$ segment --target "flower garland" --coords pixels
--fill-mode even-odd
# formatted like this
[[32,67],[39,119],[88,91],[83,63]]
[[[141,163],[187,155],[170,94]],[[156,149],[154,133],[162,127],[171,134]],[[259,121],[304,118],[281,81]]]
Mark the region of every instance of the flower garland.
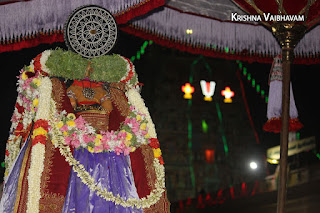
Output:
[[17,90],[18,94],[13,115],[11,119],[12,124],[10,130],[10,134],[7,142],[5,160],[5,165],[6,169],[5,174],[5,181],[13,164],[13,163],[18,155],[22,143],[34,118],[38,108],[39,87],[40,83],[40,77],[38,73],[34,71],[33,66],[23,67],[18,78],[18,86]]
[[48,132],[49,128],[48,121],[41,119],[40,119],[35,122],[32,136],[32,144],[33,146],[37,144],[37,143],[41,143],[41,144],[45,145],[45,143],[48,137]]
[[147,126],[147,122],[144,115],[136,110],[134,106],[130,106],[130,113],[123,123],[118,131],[110,131],[106,132],[102,131],[98,135],[95,130],[95,129],[80,116],[78,118],[72,113],[66,114],[65,110],[50,120],[51,129],[49,132],[50,137],[52,138],[53,144],[57,147],[56,141],[58,136],[66,145],[70,145],[78,149],[81,148],[85,148],[92,153],[97,153],[109,151],[113,151],[118,155],[122,154],[127,155],[141,145],[150,143],[148,141],[149,136]]
[[50,70],[46,65],[46,63],[48,59],[52,52],[51,50],[44,50],[46,51],[42,52],[40,59],[40,61],[39,65],[40,65],[39,69],[41,69],[44,73],[51,74]]
[[[165,187],[165,182],[164,167],[158,158],[154,158],[154,165],[156,173],[155,189],[145,198],[140,199],[130,198],[126,200],[118,196],[115,196],[110,192],[105,189],[101,188],[91,175],[87,172],[82,164],[73,157],[70,147],[65,141],[65,137],[62,137],[60,128],[64,126],[60,127],[63,124],[57,125],[51,125],[52,131],[51,136],[54,143],[59,149],[61,155],[65,157],[66,160],[72,168],[83,183],[88,186],[89,189],[96,192],[96,194],[107,201],[111,201],[118,205],[125,207],[147,208],[156,203],[161,197]],[[68,126],[76,126],[76,122],[72,114],[68,114],[65,122],[70,122]],[[50,115],[52,115],[47,119],[50,121],[55,120],[57,116],[57,112],[55,111],[55,107],[51,107],[50,110],[51,111]],[[50,105],[54,106],[55,102],[51,100],[52,104]],[[134,111],[135,108],[131,106],[130,109]],[[93,131],[89,128],[88,132]],[[88,127],[82,127],[87,129]]]
[[153,122],[149,113],[148,109],[145,104],[139,92],[135,89],[129,89],[131,90],[127,91],[126,95],[130,104],[136,107],[138,111],[144,114],[145,114],[147,122],[148,131],[151,138],[157,138],[157,136],[154,123]]
[[153,123],[147,107],[146,106],[139,92],[135,89],[131,89],[127,92],[126,96],[127,95],[129,103],[135,106],[138,110],[146,115],[148,131],[151,138],[149,144],[153,150],[154,154],[154,157],[159,159],[160,163],[163,165],[164,163],[161,150],[160,147],[159,141],[158,141],[154,123]]
[[31,157],[31,161],[28,178],[28,194],[27,209],[26,213],[34,213],[39,212],[39,202],[41,198],[40,188],[41,186],[41,176],[44,169],[45,149],[45,145],[44,145],[40,143],[36,143],[32,148]]
[[[66,160],[72,168],[78,175],[82,182],[88,186],[91,191],[95,191],[96,194],[107,201],[112,201],[117,205],[121,205],[127,207],[147,208],[156,203],[160,199],[165,188],[165,175],[163,163],[159,146],[154,148],[154,166],[156,174],[155,188],[146,198],[136,199],[130,198],[124,201],[119,195],[116,197],[105,189],[102,189],[85,169],[83,165],[73,157],[70,146],[65,143],[65,137],[61,137],[61,132],[60,128],[63,128],[69,120],[68,131],[70,126],[77,125],[73,115],[67,116],[62,126],[62,123],[51,126],[54,134],[49,133],[52,138],[53,142],[58,147],[61,154]],[[140,129],[145,129],[148,133],[144,136],[147,138],[156,138],[156,134],[155,127],[148,111],[139,93],[133,88],[126,94],[129,101],[131,113],[135,113],[136,120],[140,120],[138,116],[140,112],[141,120],[147,120],[140,125]],[[49,108],[51,112],[51,116],[47,119],[50,121],[57,121],[57,114],[55,107],[55,102],[51,99],[52,104]],[[98,141],[98,145],[93,148],[91,143],[91,148],[87,146],[89,151],[92,150],[92,151],[96,150],[100,153],[99,145],[99,141],[104,138],[97,134],[94,138],[94,141]],[[127,61],[127,73],[132,77],[130,73],[134,70],[134,66]],[[124,125],[130,125],[130,116],[124,123]],[[80,122],[81,118],[78,125],[83,125],[84,129],[86,128],[85,122]],[[91,131],[88,126],[88,132],[94,135],[94,132],[89,132]],[[120,136],[124,137],[119,131]],[[71,139],[70,144],[74,143]],[[44,65],[42,65],[45,61],[41,63],[41,67]],[[133,124],[129,127],[133,128]],[[145,123],[147,127],[143,127]],[[65,136],[69,135],[65,132]],[[60,121],[64,119],[60,119]]]
[[125,62],[127,67],[127,71],[125,75],[120,79],[120,82],[124,83],[128,83],[129,79],[130,81],[134,75],[134,67],[132,63],[129,59],[126,58],[121,56],[121,57],[124,61]]
[[[31,161],[28,179],[29,184],[28,191],[27,212],[39,212],[39,201],[41,197],[40,191],[41,177],[44,167],[45,143],[49,136],[58,149],[61,154],[77,174],[81,181],[88,186],[91,191],[95,191],[97,195],[106,200],[125,207],[147,208],[156,203],[161,197],[165,189],[165,176],[163,162],[158,142],[156,136],[155,128],[148,111],[139,93],[133,88],[128,91],[126,95],[129,101],[131,113],[129,117],[124,122],[121,130],[117,132],[96,134],[93,128],[81,118],[76,119],[74,115],[65,113],[59,114],[56,109],[55,102],[51,97],[52,89],[52,85],[51,81],[47,75],[51,73],[49,69],[45,65],[51,53],[50,51],[45,51],[34,60],[29,67],[21,73],[18,91],[21,95],[18,98],[14,116],[17,121],[13,123],[12,128],[16,130],[19,125],[23,125],[23,129],[35,119],[34,129],[31,137],[33,141],[31,153]],[[83,165],[73,157],[70,147],[70,145],[86,148],[91,152],[114,151],[118,154],[122,153],[125,155],[140,145],[149,143],[153,149],[155,158],[153,162],[156,174],[155,187],[147,197],[139,199],[131,198],[125,200],[100,187],[85,169]],[[128,74],[133,71],[134,67],[128,64]],[[70,139],[71,134],[75,134],[73,139]],[[79,142],[75,141],[78,137]],[[20,150],[14,150],[18,153]]]
[[155,189],[145,198],[138,199],[134,198],[130,198],[125,200],[117,195],[116,197],[110,192],[106,189],[102,189],[99,185],[94,179],[85,169],[83,165],[73,157],[69,146],[65,145],[63,141],[59,140],[57,142],[61,154],[62,154],[84,184],[87,185],[90,190],[96,192],[96,194],[107,201],[113,202],[118,205],[125,207],[148,208],[156,203],[161,197],[165,187],[165,174],[163,165],[160,164],[159,160],[155,157],[153,163],[155,170],[156,176],[157,178],[155,182]]
[[47,77],[41,77],[41,83],[39,87],[39,94],[38,108],[35,119],[35,123],[32,135],[32,140],[31,159],[29,173],[28,178],[28,190],[27,213],[39,212],[39,202],[41,198],[40,188],[41,186],[41,179],[42,173],[44,169],[45,149],[45,144],[47,140],[48,129],[49,129],[47,120],[50,116],[49,115],[51,107],[51,101],[52,85],[51,80]]

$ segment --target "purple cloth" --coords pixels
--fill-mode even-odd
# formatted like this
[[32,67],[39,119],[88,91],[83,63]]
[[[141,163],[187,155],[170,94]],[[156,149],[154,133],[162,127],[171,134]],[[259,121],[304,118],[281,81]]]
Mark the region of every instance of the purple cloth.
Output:
[[[115,197],[118,193],[123,199],[134,198],[139,198],[137,192],[135,185],[129,156],[117,155],[112,152],[90,154],[87,149],[74,150],[74,158],[79,161],[95,180],[102,188],[112,192]],[[67,213],[79,212],[84,213],[130,213],[128,212],[142,213],[142,209],[130,208],[125,208],[119,205],[115,205],[113,202],[107,201],[97,195],[96,192],[90,191],[86,185],[82,183],[80,179],[72,169],[70,176],[68,189],[65,201],[64,208],[62,212]]]
[[0,205],[0,212],[3,213],[12,213],[13,211],[16,199],[18,185],[21,168],[21,167],[29,141],[30,137],[24,144],[19,153],[17,158],[12,167],[8,175],[7,180],[4,185],[4,187]]

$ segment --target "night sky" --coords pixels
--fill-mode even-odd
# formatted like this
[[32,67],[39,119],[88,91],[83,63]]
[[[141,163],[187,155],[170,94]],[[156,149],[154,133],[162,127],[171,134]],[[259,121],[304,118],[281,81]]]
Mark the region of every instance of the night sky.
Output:
[[[12,115],[17,95],[16,90],[16,82],[19,71],[24,65],[28,65],[33,58],[44,50],[59,47],[65,48],[64,43],[56,43],[52,45],[44,44],[37,47],[14,52],[0,53],[1,70],[2,75],[1,92],[2,101],[1,108],[1,119],[2,125],[0,137],[0,145],[1,162],[4,160],[5,146],[11,124],[10,119]],[[320,127],[319,121],[320,117],[319,107],[317,98],[319,94],[320,65],[292,65],[291,79],[296,103],[299,114],[299,118],[305,127],[300,131],[302,139],[303,138],[315,135],[318,146],[320,135],[319,131]],[[251,114],[253,120],[261,141],[261,146],[265,149],[279,144],[279,134],[267,133],[262,131],[262,127],[266,120],[266,104],[246,79],[242,77]],[[134,55],[143,43],[143,40],[126,34],[121,33],[116,47],[113,52],[117,53],[129,58]],[[270,70],[271,64],[264,64],[252,63],[254,64],[242,63],[252,75],[252,76],[261,87],[268,95],[268,77]],[[144,62],[143,55],[140,60],[134,62],[135,66],[140,78],[140,82],[147,84],[149,79],[144,78],[143,73],[150,71],[150,67],[143,66]],[[146,54],[151,54],[153,58],[158,56],[152,53],[154,49],[158,48],[157,54],[166,54],[171,51],[178,51],[164,48],[154,44],[154,45],[148,48]],[[1,180],[3,175],[3,168],[1,168]],[[178,89],[182,85],[177,85]]]

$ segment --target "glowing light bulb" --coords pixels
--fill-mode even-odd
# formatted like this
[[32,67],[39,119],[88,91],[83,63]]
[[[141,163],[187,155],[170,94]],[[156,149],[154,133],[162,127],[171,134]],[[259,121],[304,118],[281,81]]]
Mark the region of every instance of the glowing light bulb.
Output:
[[182,92],[183,92],[185,93],[184,98],[187,99],[192,99],[192,93],[194,93],[194,89],[195,91],[194,87],[191,86],[190,83],[187,83],[181,87]]
[[231,91],[230,87],[225,87],[225,90],[222,90],[221,93],[222,96],[225,96],[224,102],[227,103],[232,103],[232,101],[231,97],[234,97],[234,93],[235,92]]
[[251,169],[253,170],[257,169],[258,166],[256,162],[250,162],[250,164],[249,164]]
[[206,101],[212,101],[212,96],[214,95],[216,83],[213,81],[207,82],[203,80],[201,80],[200,83],[203,95],[205,96],[204,99]]
[[188,34],[192,34],[193,33],[192,29],[187,29],[186,32]]

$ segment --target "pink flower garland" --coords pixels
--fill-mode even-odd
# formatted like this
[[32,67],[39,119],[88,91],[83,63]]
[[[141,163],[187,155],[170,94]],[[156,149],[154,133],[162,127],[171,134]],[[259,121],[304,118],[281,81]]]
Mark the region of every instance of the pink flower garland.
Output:
[[[54,123],[50,124],[52,126],[49,131],[49,135],[57,134],[64,139],[64,143],[75,148],[86,148],[89,152],[96,153],[110,151],[114,151],[118,155],[122,154],[127,155],[143,144],[148,144],[150,137],[148,133],[147,122],[144,114],[140,113],[132,106],[130,106],[131,113],[122,124],[120,130],[116,131],[108,131],[106,132],[102,131],[98,135],[95,130],[95,129],[80,116],[77,118],[71,113],[65,116],[66,112],[62,112]],[[58,129],[58,132],[54,132],[53,129]]]

